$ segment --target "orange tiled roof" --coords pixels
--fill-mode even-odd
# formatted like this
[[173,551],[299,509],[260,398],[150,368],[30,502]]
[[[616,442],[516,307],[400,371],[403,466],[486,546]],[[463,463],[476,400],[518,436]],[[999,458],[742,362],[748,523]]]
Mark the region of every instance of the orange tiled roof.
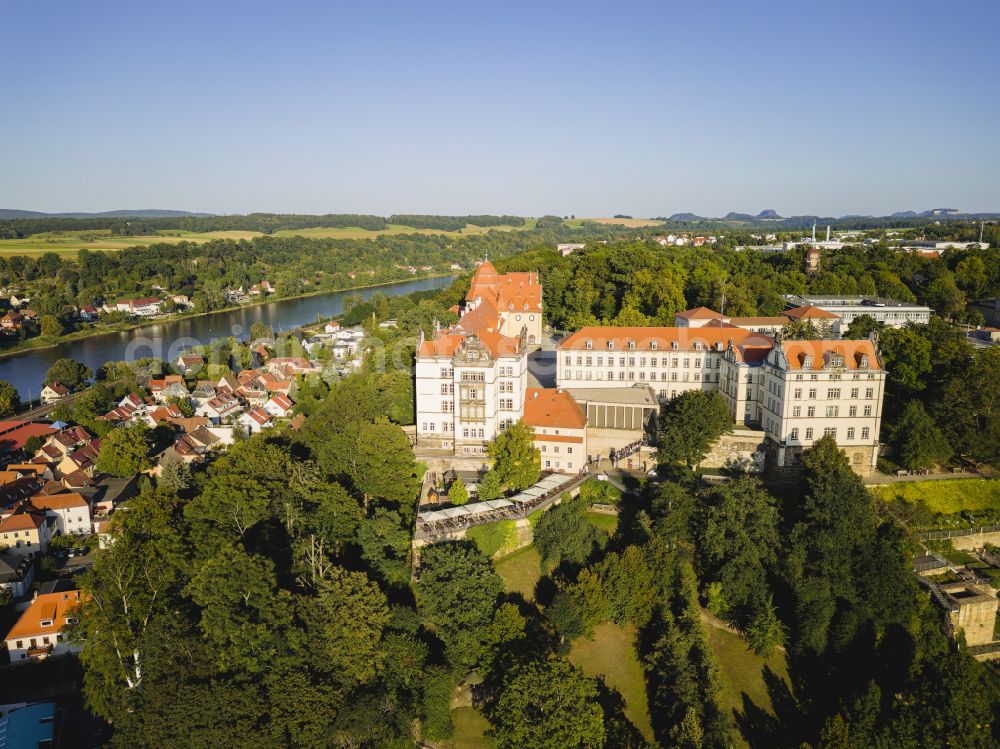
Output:
[[[21,616],[5,638],[7,640],[57,633],[67,624],[66,618],[73,615],[74,610],[78,608],[81,600],[81,593],[77,590],[37,595],[29,607]],[[49,622],[43,626],[42,622]]]
[[782,313],[785,317],[797,320],[805,320],[822,319],[826,320],[833,319],[840,319],[837,315],[828,311],[812,305],[807,305],[787,310]]
[[628,351],[630,342],[635,343],[635,350],[646,351],[656,350],[664,352],[674,350],[672,344],[676,342],[680,351],[695,351],[698,343],[705,349],[716,349],[720,343],[724,349],[731,340],[734,344],[749,343],[773,346],[773,338],[741,328],[700,327],[696,328],[670,327],[628,327],[594,326],[582,328],[559,343],[558,349],[585,350],[589,340],[594,351],[607,351],[609,340],[613,345],[613,351]]
[[[550,388],[526,388],[523,419],[524,423],[532,427],[556,427],[581,429],[586,426],[587,420],[583,410],[571,395],[566,390]],[[538,438],[545,439],[548,435],[539,435]]]
[[88,506],[89,504],[85,498],[81,494],[68,492],[48,495],[37,495],[31,498],[30,502],[36,509],[44,509],[57,510]]
[[20,511],[8,516],[0,521],[0,532],[37,530],[45,521],[43,516],[37,513]]
[[677,313],[676,317],[689,320],[700,320],[723,319],[723,315],[703,306]]
[[[881,370],[874,344],[869,340],[796,340],[798,341],[782,341],[782,349],[789,363],[790,369],[797,370],[805,368],[805,356],[811,357],[809,369],[820,370],[827,364],[830,355],[840,354],[843,358],[843,367],[849,369],[860,369]],[[867,356],[867,367],[861,367],[862,356]]]

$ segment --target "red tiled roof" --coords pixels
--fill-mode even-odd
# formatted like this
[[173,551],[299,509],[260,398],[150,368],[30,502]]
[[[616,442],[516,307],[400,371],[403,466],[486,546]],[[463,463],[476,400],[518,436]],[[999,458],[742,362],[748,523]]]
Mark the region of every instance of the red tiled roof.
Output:
[[[843,367],[847,369],[860,369],[881,370],[874,344],[869,340],[796,340],[798,341],[782,341],[782,349],[789,363],[789,367],[794,370],[806,369],[806,356],[811,357],[808,369],[819,370],[827,364],[830,355],[839,355],[843,357]],[[867,356],[867,367],[861,367],[862,356]]]
[[723,315],[703,306],[677,313],[676,317],[689,320],[701,320],[722,319]]
[[604,352],[608,350],[608,342],[612,342],[614,351],[628,351],[630,342],[635,344],[635,350],[667,352],[673,350],[673,343],[677,343],[677,351],[697,351],[696,343],[704,349],[716,349],[720,343],[724,349],[731,340],[734,344],[748,343],[773,346],[773,338],[741,328],[700,327],[696,328],[672,327],[624,327],[596,326],[582,328],[559,343],[558,350],[586,350],[589,340],[593,350]]
[[[568,391],[554,388],[528,388],[525,394],[524,413],[522,418],[524,423],[532,427],[555,427],[581,429],[586,426],[587,420],[583,410]],[[548,435],[538,437],[543,439]]]
[[828,311],[812,305],[806,305],[784,311],[782,314],[787,317],[795,320],[832,319],[840,319],[837,315]]

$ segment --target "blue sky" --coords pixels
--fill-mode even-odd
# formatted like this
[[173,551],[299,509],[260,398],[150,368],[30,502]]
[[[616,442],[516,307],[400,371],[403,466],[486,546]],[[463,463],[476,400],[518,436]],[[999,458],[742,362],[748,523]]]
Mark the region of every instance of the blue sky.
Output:
[[784,214],[873,213],[936,207],[1000,211],[1000,59],[992,40],[1000,21],[997,0],[942,2],[502,2],[146,2],[6,0],[1,5],[0,207],[55,211],[156,207],[215,212],[499,213],[654,216],[688,210],[705,215],[773,208]]

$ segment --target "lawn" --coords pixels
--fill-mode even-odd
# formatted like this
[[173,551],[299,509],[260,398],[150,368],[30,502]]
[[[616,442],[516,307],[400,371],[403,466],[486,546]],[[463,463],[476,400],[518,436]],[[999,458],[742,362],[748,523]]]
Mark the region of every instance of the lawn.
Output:
[[[706,626],[710,645],[720,666],[720,679],[722,687],[720,701],[724,713],[732,719],[734,710],[742,712],[744,692],[753,703],[764,710],[771,711],[772,706],[762,675],[765,664],[783,678],[787,679],[787,669],[784,653],[776,651],[765,661],[748,649],[744,639],[728,631],[711,626]],[[738,741],[742,745],[746,745],[737,732]]]
[[489,728],[489,724],[479,711],[471,707],[456,708],[451,713],[454,725],[454,732],[449,745],[452,749],[488,749],[495,744],[484,736],[485,731]]
[[914,482],[902,482],[872,487],[871,490],[877,498],[888,501],[897,498],[913,504],[923,501],[932,513],[950,514],[965,511],[978,511],[1000,509],[1000,479],[951,479]]
[[533,600],[536,585],[542,574],[542,566],[540,556],[537,550],[532,544],[495,561],[495,569],[503,580],[506,590],[511,593],[519,593],[527,600]]
[[585,514],[586,519],[597,528],[606,532],[610,535],[614,533],[617,527],[618,519],[617,515],[602,513],[591,511],[587,511]]
[[605,622],[596,627],[593,638],[578,638],[573,644],[569,659],[591,677],[601,676],[607,686],[619,692],[625,701],[625,714],[647,739],[652,739],[652,729],[648,711],[644,673],[636,655],[634,645],[635,631],[633,626],[623,628],[611,622]]

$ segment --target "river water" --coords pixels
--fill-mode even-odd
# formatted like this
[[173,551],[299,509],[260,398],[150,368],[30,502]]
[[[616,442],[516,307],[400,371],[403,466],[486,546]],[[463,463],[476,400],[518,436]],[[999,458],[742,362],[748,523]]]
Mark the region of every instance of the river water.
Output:
[[294,328],[342,313],[344,297],[355,293],[366,299],[378,292],[391,296],[406,295],[414,292],[442,288],[451,283],[451,277],[416,279],[359,290],[337,292],[222,311],[216,313],[141,327],[133,330],[102,334],[48,348],[27,351],[0,358],[0,379],[14,384],[23,399],[38,398],[46,372],[57,359],[70,358],[83,363],[95,371],[106,362],[152,357],[174,362],[183,350],[233,335],[243,338],[254,323],[260,321],[279,331]]

